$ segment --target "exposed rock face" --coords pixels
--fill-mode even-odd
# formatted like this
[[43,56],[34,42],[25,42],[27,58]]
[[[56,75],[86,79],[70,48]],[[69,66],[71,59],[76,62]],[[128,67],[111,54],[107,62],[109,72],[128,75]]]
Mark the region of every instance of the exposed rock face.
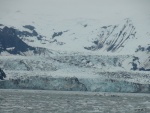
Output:
[[19,35],[29,35],[28,32],[21,32],[13,28],[4,27],[4,28],[0,30],[0,53],[4,51],[5,51],[11,54],[20,54],[20,52],[25,52],[31,50],[35,50],[35,48],[30,46],[29,46],[21,40],[18,36]]
[[124,47],[126,42],[130,39],[135,37],[136,33],[135,28],[132,23],[131,20],[127,19],[124,24],[119,25],[115,25],[105,26],[101,27],[101,30],[99,35],[99,39],[98,39],[93,42],[94,44],[93,46],[89,47],[85,47],[85,49],[92,50],[97,50],[103,48],[105,48],[106,51],[109,51],[114,52]]
[[2,69],[0,67],[0,80],[4,80],[2,79],[6,78],[6,75]]
[[52,38],[54,38],[58,36],[60,36],[64,33],[62,32],[54,32],[54,35],[53,33]]
[[135,57],[133,57],[133,61],[131,62],[133,66],[132,70],[146,71],[150,71],[150,48],[149,43],[148,45],[144,45],[144,46],[139,45],[135,52],[136,52],[136,53],[138,57],[133,56]]
[[23,27],[33,31],[35,28],[35,27],[30,25],[27,25],[23,26]]
[[139,45],[135,52],[150,52],[150,46],[143,47],[140,45]]
[[27,31],[21,31],[17,29],[10,27],[5,26],[2,30],[0,27],[0,55],[3,52],[9,52],[7,53],[16,55],[17,54],[22,55],[26,55],[25,51],[26,52],[28,52],[33,51],[29,54],[33,53],[32,54],[44,55],[47,51],[48,52],[51,54],[51,52],[45,48],[38,47],[34,47],[30,46],[23,41],[22,40],[20,37],[30,37],[32,38],[33,36],[37,37],[37,40],[39,40],[43,37],[41,35],[37,35],[39,34],[35,31],[33,26],[27,25],[26,26],[22,26],[32,31],[32,33]]

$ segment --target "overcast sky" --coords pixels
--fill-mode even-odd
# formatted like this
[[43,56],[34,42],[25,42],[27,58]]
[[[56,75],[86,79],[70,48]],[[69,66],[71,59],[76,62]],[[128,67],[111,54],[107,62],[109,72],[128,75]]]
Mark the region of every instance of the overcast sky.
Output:
[[6,15],[9,13],[19,11],[23,13],[36,14],[51,15],[49,16],[64,18],[92,18],[99,19],[112,16],[119,16],[126,17],[150,15],[150,0],[0,0],[0,12],[1,16]]
[[24,17],[31,17],[30,19],[31,21],[33,17],[37,18],[38,17],[47,19],[48,18],[54,20],[61,19],[59,20],[68,19],[78,19],[76,18],[93,19],[104,20],[108,22],[122,20],[126,18],[129,18],[135,22],[139,23],[140,24],[139,29],[142,24],[145,28],[145,26],[149,27],[150,25],[150,0],[0,0],[0,20],[1,22],[1,18],[6,19],[10,18],[15,18],[19,20],[25,20],[29,19]]

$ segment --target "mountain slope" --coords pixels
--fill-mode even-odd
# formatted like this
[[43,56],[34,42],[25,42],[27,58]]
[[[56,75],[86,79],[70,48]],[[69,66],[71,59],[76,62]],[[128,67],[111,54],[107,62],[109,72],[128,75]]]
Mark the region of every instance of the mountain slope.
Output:
[[113,52],[121,50],[125,45],[126,42],[130,41],[130,39],[135,38],[136,33],[135,28],[132,23],[130,19],[127,19],[126,18],[125,23],[121,24],[123,25],[105,26],[101,27],[101,30],[99,34],[99,38],[98,39],[94,41],[95,46],[87,47],[84,49],[94,50],[106,48],[106,51],[111,51]]
[[3,52],[7,51],[8,53],[15,54],[19,54],[20,52],[24,52],[30,50],[34,50],[34,48],[30,46],[29,46],[25,43],[17,36],[19,33],[17,34],[18,31],[13,28],[4,27],[3,29],[0,29],[0,46],[1,44],[0,49],[0,53]]
[[[138,31],[133,24],[133,23],[130,19],[126,19],[122,21],[115,25],[103,26],[98,22],[94,23],[91,23],[95,21],[92,21],[86,20],[86,22],[76,20],[69,22],[68,21],[61,24],[57,23],[59,24],[52,26],[48,26],[43,35],[40,30],[38,31],[39,28],[32,26],[34,29],[32,30],[27,28],[25,29],[30,31],[22,31],[18,37],[23,41],[29,45],[35,47],[41,47],[60,51],[77,52],[90,52],[98,54],[104,54],[102,53],[108,54],[114,52],[116,53],[114,54],[121,54],[130,55],[134,54],[139,45],[143,45],[142,40],[146,40],[149,38],[147,37],[140,37]],[[19,27],[22,29],[25,28],[24,25]],[[147,40],[146,45],[150,43],[149,40],[148,42]],[[30,26],[31,28],[31,25],[27,25]],[[47,36],[45,35],[48,34]]]

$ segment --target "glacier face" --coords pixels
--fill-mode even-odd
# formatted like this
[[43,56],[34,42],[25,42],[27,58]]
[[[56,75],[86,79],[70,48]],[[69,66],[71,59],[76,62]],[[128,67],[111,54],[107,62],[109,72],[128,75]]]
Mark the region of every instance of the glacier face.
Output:
[[34,76],[22,77],[22,76],[18,78],[13,78],[8,80],[2,81],[0,83],[0,88],[3,89],[35,89],[50,90],[69,91],[83,91],[102,92],[120,92],[144,93],[149,93],[150,91],[150,87],[149,83],[147,84],[143,84],[139,83],[129,82],[125,80],[106,79],[96,78],[85,78],[67,77],[57,77],[57,78],[50,76],[44,77],[38,76]]

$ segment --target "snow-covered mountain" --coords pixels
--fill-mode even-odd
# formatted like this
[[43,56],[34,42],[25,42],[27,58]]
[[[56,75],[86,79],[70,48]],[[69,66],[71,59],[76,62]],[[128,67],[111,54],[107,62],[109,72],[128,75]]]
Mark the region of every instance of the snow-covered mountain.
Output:
[[[125,4],[135,8],[135,10],[130,10],[130,14],[123,4],[122,3],[114,4],[119,8],[124,8],[121,13],[116,13],[115,6],[111,12],[101,11],[104,7],[99,7],[103,5],[107,8],[112,8],[112,6],[106,3],[113,3],[109,1],[104,2],[96,0],[94,2],[88,1],[84,7],[81,3],[85,4],[85,0],[81,0],[79,7],[80,9],[84,8],[87,10],[82,11],[77,14],[75,6],[78,6],[79,1],[68,0],[57,1],[49,0],[51,1],[45,0],[45,2],[32,0],[33,3],[36,2],[34,7],[23,1],[22,2],[15,0],[9,6],[10,0],[0,1],[0,2],[8,7],[1,6],[0,16],[2,15],[0,19],[0,67],[5,71],[7,76],[6,81],[1,82],[1,88],[31,88],[40,89],[73,90],[103,91],[138,92],[149,92],[150,62],[150,36],[148,16],[146,11],[145,15],[137,10],[137,6],[132,2],[127,1]],[[145,0],[142,4],[138,2],[136,3],[146,7],[143,12],[148,8]],[[64,8],[66,3],[70,3],[71,5]],[[102,13],[100,15],[95,9],[96,9]],[[135,13],[140,14],[140,16],[134,15]],[[62,5],[57,5],[58,1]],[[41,8],[41,4],[46,6]],[[96,3],[102,3],[100,6]],[[30,5],[27,9],[26,5]],[[106,19],[105,16],[109,14]],[[128,12],[127,16],[125,12]]]

